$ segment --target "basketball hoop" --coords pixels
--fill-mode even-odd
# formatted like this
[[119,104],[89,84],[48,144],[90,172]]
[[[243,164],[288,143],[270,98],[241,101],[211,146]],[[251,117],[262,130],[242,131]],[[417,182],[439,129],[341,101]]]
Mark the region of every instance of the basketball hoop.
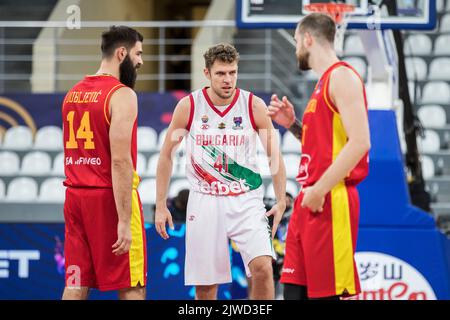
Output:
[[326,14],[330,16],[334,20],[336,24],[335,47],[336,53],[341,56],[343,53],[343,45],[344,35],[347,28],[347,18],[349,14],[355,10],[355,6],[350,4],[340,3],[314,3],[312,4],[304,5],[304,9],[310,12],[318,12]]

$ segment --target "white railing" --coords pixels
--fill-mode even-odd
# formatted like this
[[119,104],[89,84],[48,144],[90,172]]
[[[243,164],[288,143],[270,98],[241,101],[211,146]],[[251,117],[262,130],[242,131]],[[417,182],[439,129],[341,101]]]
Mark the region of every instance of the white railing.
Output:
[[[189,72],[169,72],[167,63],[176,62],[191,62],[192,58],[189,52],[177,52],[177,45],[181,48],[191,48],[194,38],[176,38],[170,37],[169,29],[184,28],[184,29],[207,28],[213,35],[220,28],[235,28],[235,20],[205,20],[203,21],[80,21],[80,28],[97,29],[96,38],[69,39],[57,36],[60,31],[70,30],[68,23],[64,21],[0,21],[0,94],[8,92],[7,83],[17,81],[50,81],[51,85],[47,92],[56,92],[65,91],[67,86],[63,81],[75,82],[85,75],[84,69],[68,73],[61,70],[62,64],[79,63],[85,63],[90,66],[98,62],[101,58],[99,49],[99,33],[113,25],[125,25],[136,28],[140,31],[154,30],[155,37],[144,39],[144,52],[152,53],[143,55],[144,64],[146,62],[154,64],[153,73],[147,72],[139,72],[138,81],[157,81],[156,89],[161,93],[166,91],[168,81],[179,80],[191,80],[191,72],[200,72],[200,70],[189,70]],[[264,79],[264,86],[256,89],[270,92],[274,87],[287,93],[292,95],[285,80],[278,74],[274,74],[273,70],[285,67],[273,53],[280,54],[279,50],[272,47],[280,41],[274,42],[274,31],[265,29],[263,38],[255,39],[235,39],[235,45],[262,45],[264,52],[248,54],[241,54],[241,63],[258,63],[262,66],[260,71],[253,73],[239,73],[239,79],[248,81]],[[37,39],[31,38],[12,38],[5,35],[16,29],[23,28],[50,28],[49,37],[39,38],[39,47],[48,47],[52,54],[39,56],[39,63],[47,63],[51,68],[44,68],[44,72],[36,73],[29,69],[25,71],[6,69],[8,64],[15,63],[36,63],[32,50],[36,43]],[[7,47],[22,48],[28,47],[28,52],[18,55],[16,49],[13,54],[8,53]],[[66,52],[80,47],[86,49],[86,53],[80,54],[71,54]],[[15,91],[27,92],[28,86],[21,90],[19,86]],[[222,41],[217,37],[216,42]]]

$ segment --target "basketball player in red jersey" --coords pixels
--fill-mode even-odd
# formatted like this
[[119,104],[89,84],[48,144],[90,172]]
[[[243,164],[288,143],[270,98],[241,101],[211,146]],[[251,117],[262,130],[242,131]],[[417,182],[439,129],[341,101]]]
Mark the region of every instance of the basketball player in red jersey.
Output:
[[104,291],[109,290],[118,290],[120,299],[145,299],[146,271],[146,241],[142,208],[137,190],[140,179],[136,172],[137,145],[136,141],[137,119],[137,96],[133,89],[137,74],[136,69],[142,65],[142,35],[135,30],[124,26],[114,26],[102,34],[102,60],[99,71],[94,75],[87,76],[68,92],[63,103],[62,114],[64,136],[66,200],[64,205],[65,227],[65,250],[66,284],[62,299],[87,299],[90,287]]
[[296,200],[287,235],[285,260],[281,280],[285,284],[284,299],[327,299],[336,300],[342,297],[354,295],[360,293],[360,283],[354,260],[358,228],[359,212],[359,200],[356,186],[368,175],[368,152],[370,144],[366,96],[363,81],[355,70],[345,62],[339,61],[334,50],[335,24],[332,18],[324,14],[313,13],[307,16],[298,24],[295,34],[297,59],[301,70],[313,69],[320,77],[304,113],[302,123],[296,120],[293,106],[285,96],[280,100],[274,94],[267,112],[274,121],[287,128],[297,136],[302,143],[302,156],[297,179],[303,187]]

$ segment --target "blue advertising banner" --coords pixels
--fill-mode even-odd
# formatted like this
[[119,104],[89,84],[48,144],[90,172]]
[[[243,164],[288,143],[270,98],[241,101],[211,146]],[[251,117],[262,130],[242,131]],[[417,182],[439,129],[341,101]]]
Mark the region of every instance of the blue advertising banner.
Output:
[[[10,223],[12,224],[0,224],[0,299],[60,299],[64,288],[64,224],[59,223],[49,224],[32,223],[28,224]],[[146,229],[148,244],[148,276],[147,299],[157,300],[168,299],[193,299],[195,292],[193,286],[184,286],[184,250],[185,224],[177,224],[174,230],[169,230],[170,239],[164,241],[156,232],[153,224],[147,224]],[[247,297],[247,282],[240,254],[230,247],[230,256],[232,263],[232,283],[221,285],[218,294],[218,299],[243,299]],[[101,292],[93,289],[89,299],[117,299],[117,294],[113,292]]]

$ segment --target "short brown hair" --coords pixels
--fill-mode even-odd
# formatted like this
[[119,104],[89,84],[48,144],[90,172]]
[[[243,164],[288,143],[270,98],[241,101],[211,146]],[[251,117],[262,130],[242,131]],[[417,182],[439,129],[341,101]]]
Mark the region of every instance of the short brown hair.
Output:
[[225,43],[221,43],[211,47],[205,52],[203,56],[205,60],[205,68],[210,69],[216,60],[228,63],[239,62],[239,54],[234,46],[230,44]]
[[299,33],[303,35],[306,31],[318,38],[326,40],[331,43],[334,43],[335,36],[336,30],[336,26],[334,20],[329,16],[325,14],[321,13],[311,13],[304,17],[298,24],[297,28]]

